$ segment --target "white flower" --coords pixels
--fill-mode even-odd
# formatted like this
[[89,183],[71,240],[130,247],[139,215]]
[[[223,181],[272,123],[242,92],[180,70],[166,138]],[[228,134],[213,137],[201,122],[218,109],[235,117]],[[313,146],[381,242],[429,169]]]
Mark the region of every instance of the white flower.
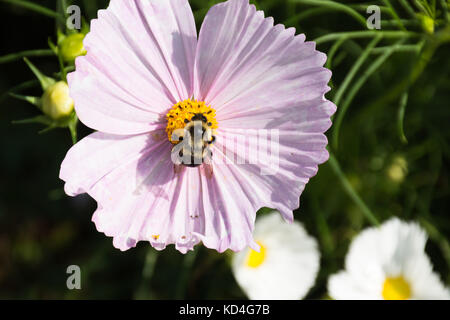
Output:
[[301,224],[297,222],[287,225],[279,215],[274,212],[258,219],[255,226],[254,239],[261,247],[259,253],[251,249],[244,250],[234,255],[232,264],[233,272],[238,283],[250,299],[302,299],[314,284],[320,262],[320,256],[315,239],[309,236]]
[[427,236],[425,232],[418,224],[403,222],[394,217],[378,228],[370,228],[364,231],[353,240],[346,258],[346,270],[330,277],[328,284],[329,295],[335,299],[364,299],[373,300],[377,299],[394,300],[419,299],[450,299],[450,293],[441,282],[437,274],[433,272],[433,268],[430,261],[425,252],[425,247]]

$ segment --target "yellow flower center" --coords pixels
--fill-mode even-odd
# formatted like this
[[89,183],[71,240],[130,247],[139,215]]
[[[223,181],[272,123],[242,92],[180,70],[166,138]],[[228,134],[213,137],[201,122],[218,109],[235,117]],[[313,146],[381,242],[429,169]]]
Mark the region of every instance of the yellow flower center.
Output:
[[174,145],[180,142],[177,140],[172,140],[173,134],[175,130],[182,129],[188,124],[195,115],[200,114],[204,116],[208,125],[213,131],[218,128],[218,123],[216,119],[216,112],[212,107],[208,106],[202,101],[188,99],[178,103],[173,106],[166,116],[167,122],[166,132],[167,132],[169,141]]
[[411,289],[409,283],[401,276],[393,278],[386,278],[383,287],[382,295],[385,300],[407,300],[411,298]]
[[254,251],[256,250],[250,249],[250,250],[246,263],[247,266],[252,268],[256,268],[260,266],[265,261],[266,257],[266,248],[265,246],[260,243],[262,242],[257,241],[257,242],[260,246],[260,252]]

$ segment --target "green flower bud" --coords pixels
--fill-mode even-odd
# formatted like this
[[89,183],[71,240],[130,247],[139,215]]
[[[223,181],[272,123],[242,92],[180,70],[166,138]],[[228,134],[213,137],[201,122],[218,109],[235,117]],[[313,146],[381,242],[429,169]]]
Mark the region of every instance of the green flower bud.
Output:
[[66,82],[62,81],[59,81],[46,89],[42,97],[42,109],[44,113],[54,120],[58,120],[65,117],[69,116],[72,112],[74,108],[74,102],[69,95],[69,88]]
[[67,36],[60,42],[59,47],[60,52],[62,57],[64,61],[69,62],[73,62],[76,57],[84,55],[88,52],[84,49],[83,42],[85,35],[81,33],[74,33],[76,34],[71,34]]
[[423,30],[427,33],[429,34],[433,34],[434,32],[434,20],[430,17],[425,15],[421,15],[421,17],[420,17]]
[[405,178],[408,172],[408,164],[405,158],[401,156],[396,156],[393,160],[391,164],[387,169],[387,175],[389,179],[393,182],[398,184],[402,182]]

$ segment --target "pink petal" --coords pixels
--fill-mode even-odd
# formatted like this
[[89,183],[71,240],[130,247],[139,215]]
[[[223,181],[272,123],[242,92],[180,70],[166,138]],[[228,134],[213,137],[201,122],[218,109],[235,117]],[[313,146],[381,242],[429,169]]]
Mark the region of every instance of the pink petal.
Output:
[[254,241],[252,235],[256,216],[256,212],[260,207],[255,206],[250,200],[245,193],[245,187],[232,175],[229,166],[218,166],[214,165],[214,172],[212,177],[201,173],[201,186],[203,197],[203,211],[196,235],[200,238],[205,246],[223,252],[228,249],[235,251],[239,251],[248,246],[254,248],[259,247]]
[[86,37],[84,43],[88,52],[86,56],[77,58],[76,71],[68,75],[69,84],[71,95],[74,100],[77,113],[83,123],[92,128],[106,133],[117,134],[134,134],[152,131],[160,126],[161,115],[175,103],[191,97],[193,92],[193,69],[197,38],[195,23],[191,9],[187,0],[150,1],[139,0],[135,1],[112,0],[108,9],[99,11],[98,19],[92,21],[91,31]]
[[[328,160],[327,141],[324,133],[331,125],[330,117],[336,110],[336,106],[323,97],[329,89],[327,85],[332,73],[323,67],[327,56],[315,50],[315,43],[305,42],[304,35],[295,36],[295,29],[286,29],[281,25],[273,26],[273,18],[267,18],[246,0],[232,0],[215,6],[209,11],[201,28],[197,51],[195,71],[195,94],[198,99],[205,100],[218,111],[219,130],[216,156],[224,158],[219,167],[229,166],[228,171],[242,187],[242,192],[251,201],[251,205],[258,209],[265,206],[279,210],[287,220],[293,220],[292,211],[299,207],[299,197],[309,179],[317,173],[318,165]],[[279,141],[274,143],[278,153],[269,155],[263,145],[271,146],[270,131],[279,134]],[[250,157],[258,159],[258,163],[249,164]],[[236,163],[238,157],[246,159],[243,163]]]
[[[118,136],[100,133],[95,133],[82,140],[69,151],[61,167],[60,178],[67,182],[65,187],[67,194],[74,195],[85,192],[92,196],[98,202],[98,208],[93,218],[98,230],[114,238],[114,245],[122,251],[134,246],[140,240],[153,241],[153,236],[161,235],[160,242],[176,243],[177,232],[182,233],[179,227],[185,223],[184,219],[175,215],[185,214],[186,210],[170,210],[177,204],[179,190],[183,182],[182,176],[175,176],[173,165],[170,157],[171,145],[167,140],[164,131],[157,131],[150,134],[131,136]],[[183,204],[185,199],[180,199],[179,204]],[[156,242],[155,247],[163,248]]]
[[98,230],[114,238],[114,246],[124,251],[135,246],[138,241],[149,241],[156,249],[163,249],[169,244],[175,244],[177,249],[184,253],[193,248],[198,242],[203,241],[206,246],[222,252],[228,249],[238,251],[249,245],[256,247],[252,235],[256,209],[242,193],[242,187],[234,180],[227,167],[222,168],[211,176],[206,175],[203,168],[185,168],[179,173],[175,173],[170,154],[172,146],[165,138],[164,131],[160,130],[148,135],[121,136],[99,133],[95,133],[82,140],[69,151],[61,167],[60,178],[66,181],[65,190],[70,195],[75,195],[85,192],[92,196],[99,204],[93,218]]
[[[259,130],[222,129],[220,137],[217,142],[214,161],[215,167],[221,170],[226,166],[229,173],[226,177],[226,182],[230,181],[230,175],[241,187],[239,201],[243,201],[243,197],[250,200],[251,204],[257,210],[263,207],[275,208],[289,221],[293,220],[292,211],[299,207],[299,197],[308,182],[318,171],[318,165],[326,161],[329,155],[326,149],[327,139],[321,132],[307,132],[284,130],[263,133]],[[319,121],[316,125],[324,127],[329,126],[329,119],[320,125]]]
[[[196,87],[195,94],[198,99],[205,100],[217,110],[220,127],[240,127],[263,128],[274,127],[273,123],[280,125],[279,120],[283,119],[288,122],[304,113],[304,109],[310,106],[322,104],[324,94],[330,89],[327,85],[332,72],[322,67],[326,59],[325,55],[315,50],[315,44],[310,42],[304,43],[304,35],[294,36],[295,29],[286,29],[281,25],[273,26],[273,18],[264,18],[263,12],[257,11],[254,6],[248,4],[248,0],[231,0],[215,6],[209,11],[202,26],[197,50],[195,74]],[[328,106],[330,114],[334,113],[335,107],[330,104]]]
[[115,170],[120,170],[126,163],[135,163],[141,159],[142,155],[147,154],[163,143],[167,144],[166,136],[164,132],[160,131],[149,134],[129,136],[122,136],[106,134],[99,132],[94,133],[80,141],[70,149],[61,165],[60,178],[66,182],[65,189],[66,193],[73,196],[90,191],[100,180],[104,179],[107,175]]

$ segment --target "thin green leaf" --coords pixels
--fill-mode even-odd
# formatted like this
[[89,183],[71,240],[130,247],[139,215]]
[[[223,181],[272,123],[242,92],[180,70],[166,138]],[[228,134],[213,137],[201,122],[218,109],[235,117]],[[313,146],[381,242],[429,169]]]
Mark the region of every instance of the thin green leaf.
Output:
[[339,179],[343,187],[346,192],[363,213],[367,219],[371,224],[375,226],[379,226],[379,222],[375,215],[369,208],[358,194],[346,177],[341,168],[337,160],[334,155],[330,152],[330,157],[328,162],[331,167]]
[[289,26],[294,25],[300,21],[319,15],[332,11],[333,10],[327,7],[318,7],[316,8],[311,8],[303,11],[291,17],[283,22],[284,25]]
[[408,92],[405,92],[401,97],[399,106],[398,115],[397,127],[399,136],[402,143],[406,144],[409,142],[408,141],[404,132],[404,120],[405,112],[408,100]]
[[406,39],[402,39],[392,46],[390,50],[386,50],[382,55],[375,60],[352,87],[349,92],[346,98],[340,107],[340,110],[338,114],[334,123],[334,127],[332,139],[332,143],[335,150],[337,150],[338,146],[338,142],[340,130],[342,123],[344,117],[351,103],[356,95],[367,80],[391,55],[395,51],[396,47],[400,46]]
[[327,57],[326,68],[331,69],[334,57],[337,51],[340,47],[347,39],[346,37],[343,37],[341,38],[335,42],[329,51]]
[[434,12],[435,14],[434,8],[430,7],[430,6],[427,1],[421,1],[422,5],[424,6],[426,11],[427,11],[428,15],[434,19],[435,15]]
[[397,99],[406,90],[413,85],[422,74],[432,60],[433,62],[433,57],[436,50],[443,44],[450,42],[450,25],[435,34],[433,38],[421,41],[418,45],[422,47],[420,55],[418,55],[416,61],[412,65],[408,74],[404,76],[402,80],[397,82],[388,92],[382,95],[377,99],[369,104],[357,118],[361,119],[373,113],[376,109],[379,111],[384,108]]
[[51,125],[52,124],[52,120],[46,116],[44,115],[40,115],[38,116],[26,119],[12,121],[13,124],[31,124],[36,123],[40,124]]
[[305,4],[331,8],[335,10],[344,12],[348,14],[353,17],[357,21],[365,28],[367,27],[367,23],[365,17],[360,14],[355,10],[348,6],[347,5],[328,0],[288,0],[293,2]]
[[[421,43],[416,45],[405,45],[399,46],[394,49],[395,52],[419,53],[422,47]],[[384,47],[380,47],[374,48],[371,52],[371,54],[381,54],[388,50],[390,50],[393,48],[390,46],[382,46]]]
[[58,45],[62,43],[61,42],[66,38],[66,35],[61,31],[62,30],[58,28],[56,34],[57,32],[57,43]]
[[68,0],[59,0],[61,4],[62,15],[66,18],[68,17],[67,9],[70,5],[71,4],[66,1]]
[[405,31],[406,29],[403,24],[399,17],[394,8],[390,2],[390,0],[383,0],[383,1],[388,8],[389,8],[389,12],[393,18],[397,21],[400,28],[401,29]]
[[50,48],[54,53],[56,56],[58,53],[58,49],[56,45],[55,45],[51,39],[52,38],[48,38],[48,44]]
[[26,57],[34,57],[51,56],[55,54],[50,50],[48,49],[38,49],[36,50],[30,50],[14,53],[13,53],[3,56],[0,57],[0,64],[7,63],[25,58]]
[[416,16],[416,14],[413,8],[410,4],[408,0],[399,0],[399,1],[402,6],[408,13],[412,18],[415,18]]
[[[370,6],[370,4],[346,4],[350,7],[356,10],[364,11],[365,14],[367,11],[368,6]],[[384,13],[389,13],[389,8],[384,6],[377,6],[379,7],[381,12]]]
[[38,134],[44,134],[54,130],[58,128],[58,127],[53,124],[51,124],[51,125],[44,129],[39,131]]
[[40,109],[41,109],[42,102],[41,104],[41,98],[38,97],[28,96],[17,94],[11,92],[9,95],[17,99],[22,100],[34,105]]
[[15,93],[20,92],[23,90],[35,87],[39,85],[39,81],[37,80],[30,80],[25,82],[24,82],[12,88],[7,92],[3,93],[0,97],[0,104],[7,98],[10,96],[10,93]]
[[348,73],[344,80],[342,84],[339,88],[334,98],[334,104],[339,105],[343,96],[351,82],[363,64],[369,56],[371,51],[378,43],[382,39],[382,35],[379,34],[371,41],[367,47],[359,57],[354,64]]
[[59,30],[64,30],[66,27],[66,23],[68,16],[67,10],[68,4],[66,1],[67,0],[57,0],[56,7],[56,12],[61,16],[65,18],[62,20],[57,20],[56,23],[56,28]]
[[430,15],[429,11],[427,9],[420,1],[416,0],[414,0],[414,2],[417,8],[423,12],[424,14],[429,15]]
[[399,22],[400,23],[404,26],[413,27],[420,27],[420,21],[416,19],[412,20],[402,19],[398,19],[400,20],[382,20],[381,23],[381,28],[383,29],[391,27],[398,27],[400,26]]
[[20,0],[0,0],[1,1],[25,8],[41,14],[49,17],[64,21],[64,17],[52,10],[38,4],[26,1]]
[[24,58],[24,60],[31,70],[35,75],[38,79],[40,83],[43,90],[45,91],[47,88],[55,83],[55,80],[51,78],[46,76],[38,69],[26,58]]
[[318,44],[320,44],[339,39],[342,37],[347,37],[348,39],[353,38],[351,39],[364,38],[370,38],[376,36],[381,33],[384,39],[401,38],[419,37],[420,35],[419,33],[406,31],[352,31],[350,32],[345,32],[331,33],[320,37],[313,40]]

